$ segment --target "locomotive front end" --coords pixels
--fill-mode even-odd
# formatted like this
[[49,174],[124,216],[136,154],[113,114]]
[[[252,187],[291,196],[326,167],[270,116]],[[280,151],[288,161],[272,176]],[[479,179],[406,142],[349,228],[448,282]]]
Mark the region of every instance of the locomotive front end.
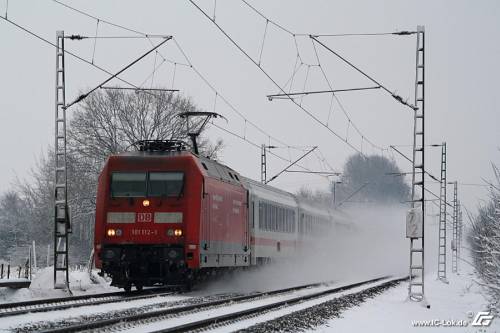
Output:
[[173,284],[189,284],[192,279],[193,271],[198,267],[200,199],[202,177],[195,160],[189,152],[177,152],[165,154],[154,154],[146,152],[137,152],[110,157],[100,177],[97,197],[95,241],[96,263],[102,272],[112,277],[112,285],[130,290],[132,283],[139,290],[146,286]]

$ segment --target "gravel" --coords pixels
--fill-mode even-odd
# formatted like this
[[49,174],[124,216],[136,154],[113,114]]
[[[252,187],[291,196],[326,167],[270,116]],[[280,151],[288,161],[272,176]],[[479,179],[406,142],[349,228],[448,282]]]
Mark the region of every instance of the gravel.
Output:
[[367,300],[376,296],[382,293],[386,290],[400,284],[396,281],[379,286],[373,287],[357,293],[351,294],[322,303],[309,308],[305,309],[265,322],[237,331],[240,332],[262,333],[269,332],[302,332],[309,329],[313,329],[318,326],[325,324],[332,318],[339,318],[343,310],[359,305]]
[[61,319],[56,321],[44,321],[31,323],[14,329],[14,332],[19,333],[37,332],[43,330],[48,330],[52,328],[58,328],[83,323],[128,316],[167,308],[203,303],[238,296],[235,294],[225,294],[221,295],[217,295],[192,298],[184,300],[159,303],[141,307],[137,307],[113,311],[85,316],[81,316]]

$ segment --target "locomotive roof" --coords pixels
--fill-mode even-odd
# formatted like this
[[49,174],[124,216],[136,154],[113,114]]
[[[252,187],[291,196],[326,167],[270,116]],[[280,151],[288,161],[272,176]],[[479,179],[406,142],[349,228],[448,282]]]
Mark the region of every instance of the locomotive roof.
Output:
[[187,150],[175,150],[171,151],[127,151],[114,156],[146,157],[168,157],[191,156],[200,162],[202,168],[204,168],[210,177],[216,178],[236,185],[243,186],[243,177],[237,172],[231,168],[210,158],[199,155]]

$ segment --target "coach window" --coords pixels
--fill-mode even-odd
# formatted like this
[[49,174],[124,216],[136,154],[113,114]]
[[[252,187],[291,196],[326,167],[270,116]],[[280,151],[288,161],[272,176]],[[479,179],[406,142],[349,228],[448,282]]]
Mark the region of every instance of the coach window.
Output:
[[281,207],[277,207],[277,231],[281,232],[282,230],[282,226],[281,211]]
[[146,173],[132,173],[116,172],[111,174],[111,197],[146,197]]
[[182,172],[151,172],[149,175],[148,195],[155,197],[177,197],[181,195],[183,191],[184,176]]
[[273,206],[273,231],[278,231],[279,226],[278,225],[278,217],[279,219],[278,212],[278,207],[274,205]]
[[293,232],[293,227],[292,212],[291,210],[287,210],[287,214],[288,228],[288,232],[291,233]]

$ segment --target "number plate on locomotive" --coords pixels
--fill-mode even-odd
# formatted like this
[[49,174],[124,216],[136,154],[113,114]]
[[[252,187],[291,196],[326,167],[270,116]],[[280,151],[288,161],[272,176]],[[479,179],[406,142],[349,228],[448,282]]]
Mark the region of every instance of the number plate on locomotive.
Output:
[[158,230],[144,229],[133,229],[132,228],[131,233],[133,236],[157,236],[158,234]]

